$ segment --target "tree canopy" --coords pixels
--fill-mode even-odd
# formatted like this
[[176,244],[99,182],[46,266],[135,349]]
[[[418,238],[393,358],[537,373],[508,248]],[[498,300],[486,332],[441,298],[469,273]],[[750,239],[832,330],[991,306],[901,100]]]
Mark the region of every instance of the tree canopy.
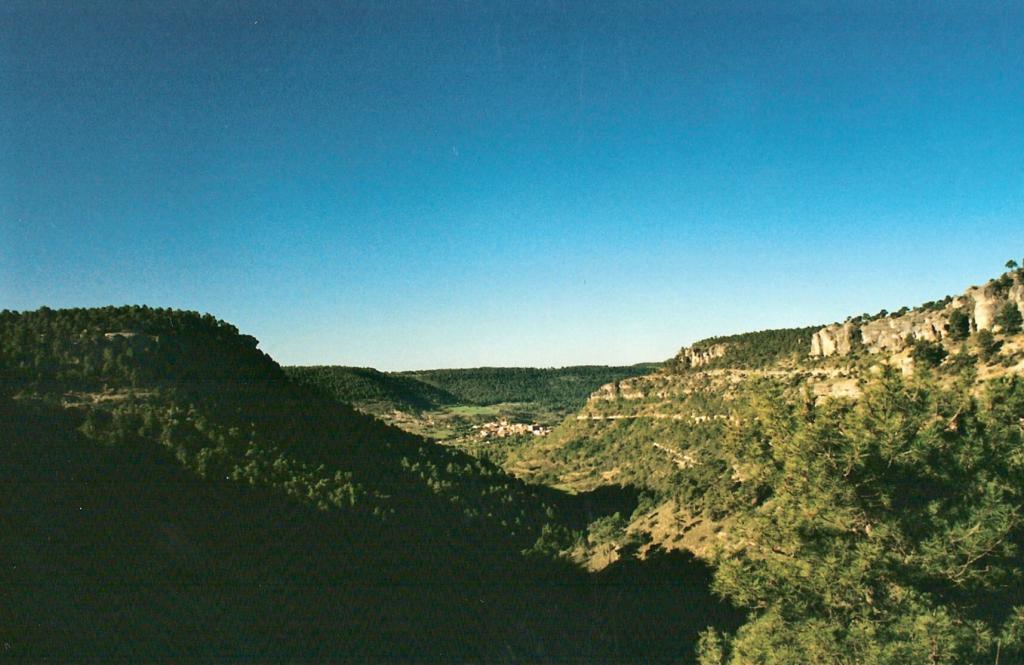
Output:
[[1020,661],[1024,657],[1023,514],[1024,467],[1021,420],[1024,411],[1024,382],[1018,376],[994,382],[980,398],[963,389],[941,389],[926,378],[908,381],[890,372],[867,386],[859,402],[836,400],[817,405],[782,398],[768,386],[754,394],[744,418],[730,431],[719,454],[734,472],[718,480],[733,485],[728,511],[735,520],[728,546],[720,552],[715,588],[751,612],[748,622],[733,635],[704,635],[701,663],[842,664],[964,663]]

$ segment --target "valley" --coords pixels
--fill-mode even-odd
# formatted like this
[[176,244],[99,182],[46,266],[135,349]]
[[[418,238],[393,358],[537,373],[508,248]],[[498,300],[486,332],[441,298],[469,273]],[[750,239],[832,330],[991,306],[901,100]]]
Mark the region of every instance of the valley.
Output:
[[594,390],[611,381],[644,375],[660,366],[657,362],[624,367],[585,366],[541,369],[535,368],[483,368],[386,373],[370,368],[330,366],[322,367],[284,367],[289,377],[329,397],[404,430],[500,463],[512,449],[534,436],[546,436],[554,426],[580,409]]
[[258,349],[258,341],[211,315],[138,307],[0,313],[0,490],[4,657],[14,661],[74,661],[83,652],[115,659],[413,662],[687,662],[697,663],[926,662],[959,663],[999,653],[1002,663],[1022,662],[1024,501],[1024,272],[1017,269],[967,292],[919,307],[822,326],[717,337],[688,346],[666,362],[623,367],[511,368],[384,372],[361,367],[282,367]]
[[7,0],[0,15],[0,665],[1024,665],[1024,2],[910,2],[321,0]]

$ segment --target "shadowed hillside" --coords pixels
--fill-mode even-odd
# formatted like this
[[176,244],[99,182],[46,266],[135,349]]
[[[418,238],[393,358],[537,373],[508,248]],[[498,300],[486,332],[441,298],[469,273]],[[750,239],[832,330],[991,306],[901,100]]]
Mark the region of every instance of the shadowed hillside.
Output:
[[308,367],[284,367],[287,375],[297,382],[319,389],[325,394],[343,403],[350,404],[371,413],[384,413],[395,410],[416,413],[457,403],[458,398],[444,390],[414,378],[398,374],[381,372],[372,368],[364,368],[333,366],[312,366]]
[[277,365],[230,325],[191,313],[143,308],[111,308],[0,314],[0,517],[2,641],[5,659],[16,661],[178,661],[327,662],[623,662],[642,654],[645,661],[675,662],[691,660],[698,631],[709,625],[728,625],[736,616],[709,595],[710,571],[692,559],[667,553],[656,565],[628,563],[591,576],[560,557],[604,510],[623,509],[615,497],[573,497],[515,480],[493,465],[401,432],[290,382]]

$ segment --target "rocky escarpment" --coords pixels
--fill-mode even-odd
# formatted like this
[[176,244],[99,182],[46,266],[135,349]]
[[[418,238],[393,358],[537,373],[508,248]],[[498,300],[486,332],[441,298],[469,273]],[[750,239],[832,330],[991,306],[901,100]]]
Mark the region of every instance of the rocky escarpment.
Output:
[[684,367],[701,367],[710,363],[716,359],[724,357],[728,349],[728,345],[723,343],[709,345],[700,347],[696,346],[683,348],[676,357],[677,361]]
[[[1005,308],[1011,303],[1024,317],[1024,273],[1013,273],[950,298],[884,316],[854,318],[836,325],[758,331],[705,339],[688,346],[654,372],[605,384],[593,393],[581,410],[558,425],[548,436],[532,437],[508,452],[503,468],[520,478],[582,493],[610,485],[642,487],[654,499],[632,515],[616,543],[631,542],[629,546],[591,550],[585,564],[597,570],[640,543],[638,554],[684,549],[707,558],[733,540],[729,518],[704,511],[703,493],[684,494],[692,484],[722,475],[722,488],[743,485],[764,471],[739,459],[720,457],[720,449],[769,402],[781,397],[808,408],[833,400],[859,400],[867,384],[889,370],[909,375],[925,362],[899,350],[919,339],[944,344],[950,361],[935,367],[936,381],[950,383],[965,379],[959,368],[975,363],[978,384],[1000,376],[1024,374],[1024,334],[1004,334]],[[978,330],[993,330],[991,357],[984,357]],[[888,354],[860,362],[864,350]],[[833,356],[831,361],[821,362],[808,358],[808,349],[816,357]]]
[[833,325],[824,327],[812,336],[810,355],[826,357],[833,355],[845,355],[851,352],[855,344],[860,341],[860,327],[848,322],[841,325]]
[[[856,317],[836,325],[759,331],[705,339],[683,349],[654,373],[609,383],[596,390],[581,410],[558,425],[548,436],[532,438],[508,453],[504,469],[525,480],[585,493],[606,485],[637,486],[652,494],[655,500],[633,514],[624,532],[641,544],[639,553],[684,549],[705,557],[730,543],[730,521],[703,511],[704,499],[698,494],[681,494],[694,480],[724,474],[724,487],[739,486],[763,471],[738,459],[719,458],[723,445],[768,402],[781,396],[807,408],[836,399],[859,400],[867,384],[890,370],[908,375],[925,362],[899,350],[919,339],[944,344],[950,360],[935,367],[935,381],[951,384],[966,378],[959,369],[974,362],[978,384],[1005,375],[1024,375],[1024,334],[1007,334],[1000,330],[1008,303],[1024,316],[1024,272],[1007,275],[959,295],[886,316]],[[614,547],[593,554],[586,565],[601,568],[620,554]],[[991,357],[985,357],[978,330],[992,330]],[[861,363],[858,355],[866,350],[888,353]],[[829,363],[808,359],[809,348],[814,356],[835,356]]]
[[636,385],[636,382],[627,379],[609,383],[602,386],[589,397],[587,401],[615,401],[620,399],[629,400],[643,399],[645,396],[644,391]]
[[1005,274],[983,286],[970,288],[962,295],[915,309],[870,320],[859,317],[840,324],[827,325],[813,334],[809,354],[814,357],[846,356],[859,347],[871,353],[894,353],[905,349],[916,341],[941,342],[957,337],[955,318],[959,317],[961,325],[966,325],[965,333],[987,330],[1001,333],[1000,314],[1008,305],[1014,306],[1024,317],[1024,272]]

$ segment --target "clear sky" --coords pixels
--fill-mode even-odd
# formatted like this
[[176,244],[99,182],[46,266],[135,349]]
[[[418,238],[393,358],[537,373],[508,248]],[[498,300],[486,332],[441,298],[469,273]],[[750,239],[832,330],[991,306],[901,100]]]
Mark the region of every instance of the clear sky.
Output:
[[1024,2],[887,3],[549,2],[151,2],[8,0],[0,5],[0,309],[141,303],[206,311],[234,323],[282,363],[367,365],[385,369],[495,365],[615,364],[664,359],[701,336],[824,322],[941,297],[998,274],[1007,258],[1024,259]]

